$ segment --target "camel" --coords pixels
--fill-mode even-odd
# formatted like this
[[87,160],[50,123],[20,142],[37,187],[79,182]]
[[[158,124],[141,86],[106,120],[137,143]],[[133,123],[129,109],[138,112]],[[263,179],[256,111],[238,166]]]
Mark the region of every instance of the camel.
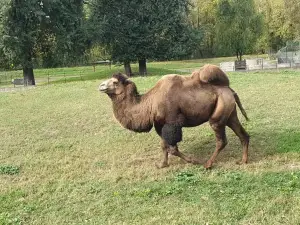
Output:
[[219,67],[212,65],[206,65],[195,71],[189,76],[184,76],[173,74],[163,76],[147,93],[140,95],[134,82],[130,80],[124,75],[120,73],[115,74],[109,79],[100,84],[99,91],[107,94],[112,102],[113,112],[115,117],[123,127],[135,132],[149,132],[154,125],[157,134],[161,137],[161,147],[163,151],[163,162],[157,167],[162,168],[169,166],[168,161],[169,154],[180,157],[186,162],[194,164],[200,164],[202,162],[179,151],[177,143],[182,141],[182,127],[194,127],[202,124],[208,122],[215,133],[216,141],[216,147],[214,152],[208,161],[203,166],[208,169],[211,168],[213,163],[220,152],[227,144],[226,132],[225,131],[226,126],[230,127],[239,138],[242,144],[243,152],[241,163],[247,163],[248,159],[248,147],[250,137],[243,127],[238,119],[236,105],[237,104],[241,111],[244,117],[248,120],[247,115],[236,92],[229,87],[229,80],[227,76]]

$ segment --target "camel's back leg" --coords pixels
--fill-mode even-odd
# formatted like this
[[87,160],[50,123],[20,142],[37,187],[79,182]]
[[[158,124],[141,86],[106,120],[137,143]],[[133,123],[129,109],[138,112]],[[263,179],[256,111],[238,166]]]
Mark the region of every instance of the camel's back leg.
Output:
[[216,139],[216,148],[213,154],[209,160],[208,160],[204,166],[207,169],[211,168],[213,163],[218,155],[222,149],[224,149],[227,144],[227,141],[225,129],[225,125],[220,125],[212,123],[210,123],[211,126],[215,133]]
[[228,118],[227,126],[230,127],[239,138],[241,142],[243,149],[242,163],[247,163],[248,159],[248,148],[250,136],[249,135],[242,126],[238,118],[236,108],[235,108],[233,112],[231,114],[229,120]]
[[225,89],[219,95],[215,110],[210,119],[209,122],[211,126],[215,133],[216,139],[216,148],[213,154],[210,159],[206,162],[205,167],[206,169],[211,168],[211,167],[217,156],[220,152],[227,145],[227,141],[225,129],[228,119],[230,116],[232,111],[235,106],[235,100],[230,90],[229,89]]

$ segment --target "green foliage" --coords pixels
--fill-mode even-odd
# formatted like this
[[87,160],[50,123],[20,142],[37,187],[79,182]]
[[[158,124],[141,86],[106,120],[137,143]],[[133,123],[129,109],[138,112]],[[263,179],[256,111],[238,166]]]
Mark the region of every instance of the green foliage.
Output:
[[[231,55],[236,52],[230,50],[234,48],[228,40],[234,40],[238,39],[247,46],[245,49],[246,53],[265,53],[272,49],[274,52],[285,46],[287,41],[292,41],[300,38],[300,20],[299,16],[300,2],[296,0],[259,0],[249,1],[227,1],[215,0],[211,1],[205,0],[194,0],[195,5],[189,16],[194,27],[199,27],[204,31],[204,36],[203,40],[200,44],[200,51],[198,55],[203,57],[227,55]],[[225,17],[226,12],[220,19],[220,12],[221,8],[233,17]],[[252,41],[247,45],[243,36]],[[246,14],[253,10],[254,16]],[[243,29],[243,26],[250,26],[250,29]],[[244,11],[243,8],[249,8]],[[255,19],[255,13],[258,18]],[[258,20],[256,23],[252,21]],[[252,24],[255,24],[254,29]],[[221,21],[225,19],[227,21]]]
[[[2,35],[4,30],[4,23],[5,13],[8,7],[8,0],[4,0],[6,1],[3,1],[0,7],[0,35]],[[9,63],[4,52],[4,49],[3,38],[0,38],[0,68],[9,68]]]
[[287,16],[286,27],[291,33],[292,34],[292,38],[300,38],[300,13],[299,15],[300,7],[300,1],[296,0],[284,0],[284,8],[286,16]]
[[13,64],[21,64],[23,68],[33,68],[32,59],[34,56],[34,46],[37,41],[40,27],[39,25],[44,18],[45,14],[42,8],[41,2],[37,0],[21,1],[11,0],[8,9],[4,13],[5,16],[3,30],[3,41],[5,54],[6,54]]
[[81,60],[88,44],[87,35],[85,28],[85,21],[83,9],[83,1],[64,1],[36,0],[20,1],[12,0],[8,6],[3,11],[4,16],[3,27],[3,50],[10,62],[16,65],[20,65],[24,68],[32,68],[35,66],[51,67],[71,63],[75,64]]
[[259,40],[258,48],[263,49],[271,49],[276,51],[285,46],[287,41],[292,41],[300,37],[300,20],[299,18],[300,2],[296,0],[276,0],[272,1],[268,0],[256,0],[256,5],[259,11],[263,13],[264,17],[264,22],[263,33]]
[[270,50],[274,52],[285,46],[288,41],[293,41],[300,38],[300,2],[296,0],[196,0],[167,0],[163,1],[151,0],[140,1],[112,0],[88,0],[65,1],[53,0],[2,0],[0,8],[0,68],[27,68],[69,66],[80,65],[103,59],[111,59],[117,63],[132,62],[145,59],[150,60],[163,60],[235,55],[240,58],[242,54],[255,52],[264,53]]
[[198,31],[192,28],[187,21],[187,15],[188,1],[184,0],[154,1],[125,1],[115,0],[109,1],[95,0],[91,2],[91,14],[90,23],[93,28],[94,36],[94,40],[104,44],[110,53],[113,61],[126,62],[135,61],[139,59],[168,59],[181,58],[189,56],[196,46],[200,36]]
[[219,51],[225,55],[231,54],[235,53],[238,59],[241,60],[242,55],[244,55],[247,51],[251,51],[257,40],[262,30],[262,19],[260,14],[255,9],[253,0],[219,0],[217,6],[217,13],[216,32]]
[[90,61],[93,62],[104,60],[106,60],[111,59],[111,55],[110,55],[105,47],[98,44],[96,44],[91,47],[91,48],[87,50],[86,54],[87,54]]
[[[46,13],[49,17],[45,24],[42,24],[44,31],[41,35],[39,45],[39,50],[42,54],[43,61],[43,65],[49,67],[60,65],[74,65],[82,63],[84,59],[84,52],[89,44],[84,11],[84,0],[68,1],[54,1],[44,1],[44,6]],[[42,40],[48,40],[43,42]]]
[[216,12],[217,0],[197,0],[194,7],[192,7],[190,15],[190,17],[194,27],[198,28],[196,29],[201,29],[203,33],[203,39],[199,44],[198,51],[198,55],[194,55],[197,57],[211,57],[216,55],[217,54],[216,43]]
[[179,182],[189,183],[193,183],[197,181],[196,180],[195,176],[192,172],[186,171],[182,171],[184,172],[180,172],[175,176],[175,180]]
[[20,170],[20,167],[11,165],[0,165],[0,174],[13,175],[18,174]]

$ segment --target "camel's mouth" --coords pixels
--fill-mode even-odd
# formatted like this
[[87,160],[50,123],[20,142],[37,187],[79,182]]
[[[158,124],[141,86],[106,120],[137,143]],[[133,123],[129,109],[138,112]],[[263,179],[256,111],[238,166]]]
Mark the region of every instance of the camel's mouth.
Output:
[[105,93],[107,93],[108,89],[109,88],[103,87],[99,87],[99,91]]
[[107,82],[103,82],[103,83],[99,85],[99,91],[105,93],[109,92],[108,91],[108,87]]

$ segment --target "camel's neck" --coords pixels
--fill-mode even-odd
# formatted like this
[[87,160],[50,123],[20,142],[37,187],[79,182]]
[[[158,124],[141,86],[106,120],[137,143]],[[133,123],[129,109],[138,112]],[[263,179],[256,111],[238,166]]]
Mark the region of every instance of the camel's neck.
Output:
[[113,108],[114,114],[117,120],[121,123],[123,127],[136,132],[149,132],[153,125],[152,101],[150,97],[146,95],[137,95],[133,96],[125,96],[122,100],[114,99],[113,102]]

